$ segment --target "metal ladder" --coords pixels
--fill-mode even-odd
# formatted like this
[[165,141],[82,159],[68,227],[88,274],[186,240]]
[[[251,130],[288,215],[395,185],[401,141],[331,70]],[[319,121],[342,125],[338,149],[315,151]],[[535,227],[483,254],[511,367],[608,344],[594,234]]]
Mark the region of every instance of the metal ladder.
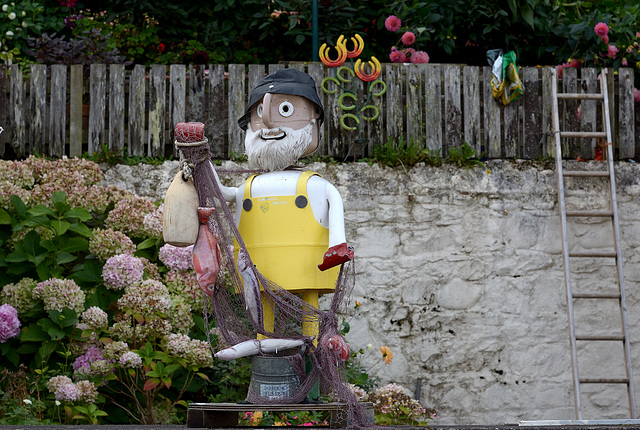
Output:
[[[603,69],[599,77],[600,83],[600,93],[558,93],[557,82],[557,70],[552,68],[552,107],[558,187],[558,195],[561,217],[561,229],[567,303],[567,309],[569,320],[571,353],[576,419],[582,420],[582,412],[580,384],[627,384],[630,418],[637,418],[634,386],[633,381],[623,270],[616,196],[612,141],[607,88],[606,69]],[[583,378],[579,375],[577,342],[600,342],[602,341],[621,341],[623,344],[626,378]],[[585,334],[576,335],[574,316],[574,300],[617,300],[619,304],[622,330],[622,335],[597,336]],[[616,272],[618,293],[599,293],[577,294],[572,291],[570,259],[574,258],[614,258],[616,263]],[[613,230],[614,250],[601,252],[574,252],[570,250],[567,228],[567,217],[605,217],[611,219]],[[609,183],[610,210],[567,210],[565,202],[565,186],[564,181],[565,177],[598,178],[606,178]],[[606,170],[597,171],[577,170],[563,170],[561,137],[570,138],[597,138],[606,139],[606,150],[603,150]],[[605,131],[600,132],[560,131],[558,99],[565,100],[596,100],[602,104],[602,123]]]

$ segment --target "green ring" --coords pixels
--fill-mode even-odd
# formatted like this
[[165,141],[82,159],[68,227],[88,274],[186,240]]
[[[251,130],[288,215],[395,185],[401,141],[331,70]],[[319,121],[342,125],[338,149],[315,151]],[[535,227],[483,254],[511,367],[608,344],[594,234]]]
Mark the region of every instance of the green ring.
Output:
[[355,75],[354,71],[350,68],[346,66],[342,66],[337,69],[336,74],[337,78],[344,83],[348,83],[352,82],[352,80],[347,78],[342,77],[341,72],[342,70],[346,70],[348,72],[347,75],[351,75],[353,78]]
[[357,126],[351,127],[347,126],[344,122],[346,118],[350,118],[354,119],[357,125],[359,125],[360,121],[357,116],[349,113],[348,114],[344,114],[340,119],[340,124],[342,128],[348,131],[352,131],[357,129]]
[[343,103],[344,97],[348,97],[352,99],[356,102],[357,102],[357,98],[354,94],[345,92],[338,99],[338,106],[342,109],[346,111],[348,111],[356,108],[356,106],[355,105],[345,106]]
[[365,110],[369,109],[373,109],[375,111],[375,115],[371,117],[362,116],[362,118],[366,121],[372,121],[376,120],[379,116],[380,113],[378,108],[376,106],[370,105],[365,105],[360,111],[361,115]]
[[[373,93],[371,94],[375,97],[377,97],[383,95],[386,91],[387,88],[385,82],[381,80],[377,80],[373,82],[372,82],[369,87],[369,91]],[[373,87],[377,84],[382,84],[382,90],[377,93],[373,92]]]
[[336,86],[340,87],[340,84],[336,78],[331,77],[327,77],[325,78],[324,78],[321,84],[321,87],[323,91],[327,94],[334,94],[338,92],[338,88],[334,89],[335,90],[330,90],[326,88],[326,83],[329,81],[335,82]]

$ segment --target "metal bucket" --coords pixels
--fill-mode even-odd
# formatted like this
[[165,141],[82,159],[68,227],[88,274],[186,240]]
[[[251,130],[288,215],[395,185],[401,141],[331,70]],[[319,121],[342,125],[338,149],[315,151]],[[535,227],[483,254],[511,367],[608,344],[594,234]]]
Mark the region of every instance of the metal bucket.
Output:
[[251,392],[267,400],[278,400],[287,399],[295,395],[300,385],[300,379],[291,366],[286,357],[253,356],[251,365],[252,375],[250,385]]

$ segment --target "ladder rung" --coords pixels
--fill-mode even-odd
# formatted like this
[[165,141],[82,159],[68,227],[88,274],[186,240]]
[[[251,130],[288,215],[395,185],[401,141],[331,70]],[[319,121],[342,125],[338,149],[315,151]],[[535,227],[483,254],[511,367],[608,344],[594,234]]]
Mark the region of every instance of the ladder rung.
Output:
[[616,258],[618,254],[614,251],[609,251],[611,252],[570,252],[569,255],[571,257],[591,257],[612,258]]
[[558,93],[557,95],[558,99],[567,99],[588,100],[603,100],[604,98],[601,93]]
[[606,138],[607,136],[606,132],[586,132],[566,131],[561,131],[560,133],[560,137],[573,138]]
[[575,217],[611,217],[613,216],[613,212],[611,211],[566,211],[566,216]]
[[575,299],[620,299],[621,295],[618,293],[581,293],[579,294],[574,294],[571,296]]
[[575,339],[578,341],[624,341],[624,336],[620,335],[597,336],[583,335],[579,335],[581,336],[576,335]]
[[624,378],[617,379],[611,378],[598,378],[590,379],[584,378],[586,379],[580,379],[580,383],[584,383],[599,384],[603,383],[618,384],[628,384],[628,379]]
[[573,171],[563,170],[563,176],[584,177],[608,177],[610,172],[606,171]]

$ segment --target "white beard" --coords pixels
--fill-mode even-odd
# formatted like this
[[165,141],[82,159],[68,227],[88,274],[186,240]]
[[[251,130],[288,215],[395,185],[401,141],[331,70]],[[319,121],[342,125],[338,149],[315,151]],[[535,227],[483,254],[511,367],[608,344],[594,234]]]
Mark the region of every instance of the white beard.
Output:
[[[315,124],[315,120],[311,120],[310,123],[301,129],[295,130],[288,127],[280,127],[272,129],[263,129],[253,132],[250,127],[246,130],[245,145],[245,151],[248,157],[249,164],[251,168],[260,169],[268,171],[278,171],[295,164],[309,147],[312,141],[312,134]],[[277,136],[284,133],[285,137],[281,139],[269,139],[270,136]]]

